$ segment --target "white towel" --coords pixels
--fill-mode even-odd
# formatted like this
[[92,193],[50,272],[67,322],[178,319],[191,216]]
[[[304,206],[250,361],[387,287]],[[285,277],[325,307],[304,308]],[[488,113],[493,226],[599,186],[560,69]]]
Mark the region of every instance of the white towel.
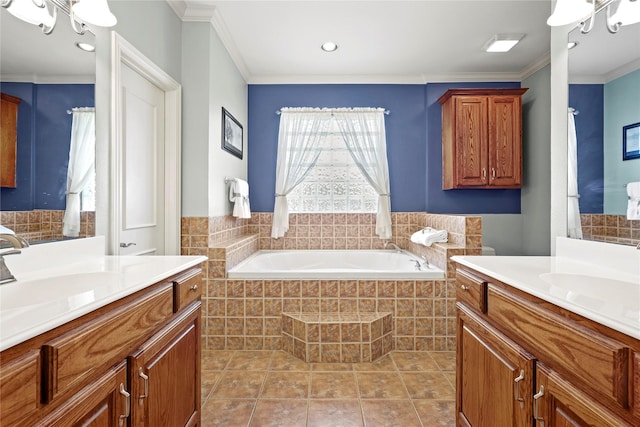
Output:
[[412,234],[411,239],[412,242],[426,246],[430,246],[434,243],[446,243],[448,240],[448,234],[446,230],[437,230],[430,227],[427,227]]
[[631,182],[627,184],[627,193],[629,198],[627,212],[627,219],[632,220],[640,220],[640,182]]
[[2,225],[0,225],[0,233],[3,234],[8,234],[15,235],[15,232],[12,230]]
[[230,182],[229,196],[229,200],[234,203],[233,216],[240,218],[251,218],[250,204],[248,195],[249,193],[248,182],[237,178]]

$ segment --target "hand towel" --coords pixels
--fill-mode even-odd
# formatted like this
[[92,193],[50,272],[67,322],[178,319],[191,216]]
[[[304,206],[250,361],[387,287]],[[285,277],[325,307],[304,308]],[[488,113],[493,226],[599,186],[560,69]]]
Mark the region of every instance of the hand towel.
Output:
[[12,230],[2,225],[0,225],[0,233],[2,234],[6,234],[15,235],[15,232]]
[[631,182],[627,184],[627,193],[629,198],[628,202],[627,215],[627,219],[632,220],[640,220],[640,182]]
[[448,234],[446,230],[437,230],[430,227],[427,227],[412,234],[411,239],[412,242],[426,246],[430,246],[434,243],[446,243],[448,240]]
[[248,183],[241,179],[236,179],[232,181],[231,180],[229,192],[229,200],[234,203],[233,216],[240,218],[251,218],[250,204],[248,195],[249,195]]

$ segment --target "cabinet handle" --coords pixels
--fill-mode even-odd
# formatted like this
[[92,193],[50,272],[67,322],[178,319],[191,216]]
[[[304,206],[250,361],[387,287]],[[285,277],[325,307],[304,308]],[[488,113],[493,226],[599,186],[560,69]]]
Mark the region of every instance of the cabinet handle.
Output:
[[543,417],[539,417],[538,412],[539,414],[539,400],[543,395],[544,397],[544,387],[540,385],[540,389],[538,393],[537,393],[533,396],[534,402],[534,414],[533,412],[534,421],[537,426],[539,422],[541,426],[544,426],[544,419]]
[[492,174],[491,179],[492,181],[495,180],[496,176],[496,172],[495,168],[492,168]]
[[524,406],[524,398],[520,397],[519,388],[519,383],[524,380],[525,376],[525,374],[524,370],[521,370],[519,376],[514,379],[514,388],[515,400],[520,402],[520,406],[522,410]]
[[149,376],[144,374],[143,369],[141,366],[139,369],[139,377],[143,379],[144,385],[144,392],[143,394],[139,396],[139,404],[141,404],[143,399],[147,398],[148,396],[148,385]]
[[195,290],[196,292],[198,288],[197,284],[194,284],[190,289],[190,290],[195,292]]
[[486,182],[487,174],[487,172],[486,168],[482,168],[482,178],[483,182]]
[[467,291],[469,290],[469,286],[463,284],[462,283],[461,288],[463,291]]
[[125,401],[125,414],[119,416],[119,426],[122,427],[124,423],[124,420],[129,417],[130,413],[130,393],[128,393],[125,389],[124,385],[121,382],[119,393],[124,397]]

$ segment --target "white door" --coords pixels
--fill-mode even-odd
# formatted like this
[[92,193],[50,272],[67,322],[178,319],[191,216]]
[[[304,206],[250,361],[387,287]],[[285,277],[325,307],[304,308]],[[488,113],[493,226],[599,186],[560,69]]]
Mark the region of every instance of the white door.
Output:
[[165,151],[165,92],[126,64],[122,64],[121,73],[122,108],[120,112],[122,125],[121,170],[120,212],[121,216],[119,235],[119,255],[143,255],[164,254],[164,227],[165,183],[164,179]]

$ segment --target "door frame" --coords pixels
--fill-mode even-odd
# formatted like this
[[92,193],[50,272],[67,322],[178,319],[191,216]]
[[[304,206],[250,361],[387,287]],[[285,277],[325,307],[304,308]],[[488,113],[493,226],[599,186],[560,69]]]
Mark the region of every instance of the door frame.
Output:
[[111,43],[111,107],[110,154],[111,162],[109,178],[109,227],[110,231],[107,246],[108,254],[119,254],[120,231],[122,223],[121,212],[121,191],[123,167],[121,160],[123,144],[123,127],[121,113],[123,109],[122,76],[122,64],[126,65],[155,85],[164,92],[165,108],[164,121],[165,125],[164,198],[164,239],[165,255],[180,255],[181,194],[181,85],[116,32],[112,30]]

